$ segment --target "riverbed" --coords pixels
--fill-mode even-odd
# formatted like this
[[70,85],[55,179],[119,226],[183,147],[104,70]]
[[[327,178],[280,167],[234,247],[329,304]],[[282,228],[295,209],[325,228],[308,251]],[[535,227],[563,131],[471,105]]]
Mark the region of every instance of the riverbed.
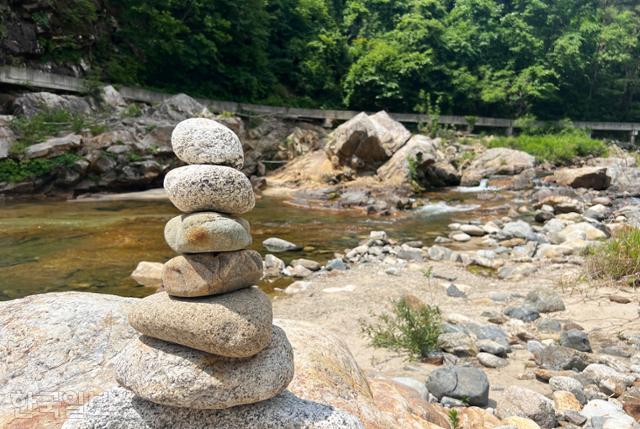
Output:
[[[35,200],[15,202],[7,201],[0,205],[0,300],[14,299],[37,293],[73,290],[114,294],[123,296],[142,297],[153,293],[153,289],[138,286],[129,276],[140,260],[164,262],[175,255],[163,240],[164,223],[180,213],[167,201],[93,201],[81,202]],[[325,262],[346,248],[353,247],[373,230],[386,230],[392,238],[400,241],[420,240],[429,245],[439,235],[446,233],[448,222],[459,219],[479,219],[484,213],[500,211],[505,198],[478,198],[477,193],[449,191],[427,195],[430,200],[424,207],[393,217],[369,217],[355,212],[307,209],[289,206],[285,201],[272,197],[259,198],[253,211],[243,216],[251,223],[254,240],[252,247],[263,255],[268,253],[261,243],[265,238],[277,236],[305,247],[303,251],[286,253],[277,255],[287,262],[294,258],[303,257]],[[260,284],[267,291],[286,285],[290,280],[284,279],[278,282]]]

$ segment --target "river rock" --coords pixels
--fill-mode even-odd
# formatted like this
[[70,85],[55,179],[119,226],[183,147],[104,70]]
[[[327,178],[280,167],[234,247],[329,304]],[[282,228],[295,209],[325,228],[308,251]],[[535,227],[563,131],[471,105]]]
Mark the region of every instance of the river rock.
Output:
[[[196,409],[223,409],[245,404],[250,404],[272,398],[282,392],[293,379],[293,351],[283,330],[277,326],[269,327],[271,340],[267,347],[256,355],[244,360],[230,359],[149,337],[142,336],[129,343],[114,362],[116,380],[123,386],[142,398],[163,405]],[[219,334],[214,330],[212,336]],[[189,320],[183,319],[183,324]]]
[[162,274],[162,282],[167,293],[172,296],[181,297],[197,297],[222,294],[251,286],[255,284],[261,279],[263,271],[262,258],[258,252],[251,250],[242,250],[233,252],[195,254],[178,256],[168,261],[164,266]]
[[188,213],[200,211],[217,211],[225,213],[240,214],[250,211],[255,206],[255,198],[251,183],[245,175],[234,168],[223,166],[199,165],[188,165],[171,170],[165,177],[164,186],[172,203],[180,210]]
[[597,190],[604,190],[608,188],[611,183],[611,179],[607,174],[607,168],[599,167],[585,167],[581,168],[568,168],[560,169],[554,172],[554,178],[557,183],[564,186],[569,186],[575,188],[589,188]]
[[268,251],[277,253],[279,252],[294,251],[301,250],[302,247],[283,239],[272,237],[263,241],[263,245]]
[[481,352],[476,355],[479,362],[484,366],[490,368],[501,368],[507,366],[508,364],[507,360],[492,354],[488,353]]
[[204,164],[225,165],[239,169],[243,167],[244,157],[242,145],[235,133],[225,126],[213,120],[204,118],[190,118],[179,123],[172,132],[171,141],[174,152],[179,159],[189,164]]
[[165,225],[164,236],[167,243],[176,253],[192,253],[225,252],[243,249],[251,245],[250,224],[244,219],[227,216],[213,212],[202,212],[186,215],[181,215],[173,218]]
[[584,352],[591,352],[591,347],[590,342],[588,336],[585,332],[575,329],[570,330],[562,332],[560,338],[560,345],[566,347],[572,348],[579,351]]
[[431,372],[428,377],[426,383],[428,391],[439,399],[445,396],[458,399],[462,399],[471,405],[485,406],[488,404],[489,386],[488,378],[482,370],[473,367],[455,366],[450,367],[439,368]]
[[26,148],[25,155],[28,158],[32,158],[51,157],[65,153],[71,150],[82,146],[82,136],[75,134],[68,134],[68,135],[60,137],[51,138],[41,143],[34,144]]
[[92,399],[82,410],[72,415],[62,428],[67,429],[115,428],[120,429],[162,429],[166,428],[181,429],[223,429],[244,428],[261,429],[284,428],[317,429],[363,429],[361,422],[354,416],[331,406],[301,399],[286,391],[271,399],[254,404],[235,407],[223,410],[198,410],[183,408],[162,406],[139,398],[128,390],[118,387]]
[[462,175],[461,184],[464,186],[474,186],[479,184],[481,179],[497,175],[515,175],[527,169],[533,168],[535,164],[535,158],[527,153],[521,151],[505,148],[494,148],[488,150],[472,161]]
[[270,299],[259,288],[248,288],[231,293],[195,299],[179,298],[171,297],[165,292],[155,294],[141,300],[131,307],[129,314],[129,322],[133,328],[145,335],[222,356],[240,358],[252,356],[266,348],[271,338],[272,309]]
[[478,349],[473,338],[463,332],[451,332],[447,333],[443,333],[438,336],[438,347],[446,352],[454,354],[458,356],[474,356],[478,353]]
[[163,263],[142,261],[138,263],[136,268],[131,275],[132,279],[142,286],[153,287],[158,288],[162,286],[162,273],[164,265]]
[[[424,185],[435,185],[426,182],[440,171],[434,168],[439,159],[435,140],[423,135],[415,135],[383,165],[377,171],[377,176],[386,183],[391,184],[401,184],[413,179]],[[456,180],[459,184],[459,175]]]
[[498,404],[496,411],[497,416],[501,418],[507,418],[513,416],[528,418],[536,422],[541,428],[546,429],[554,428],[556,424],[556,419],[552,401],[539,393],[519,386],[508,386],[505,390],[501,400]]
[[580,403],[585,403],[584,387],[582,383],[574,378],[566,376],[554,376],[549,379],[549,386],[555,391],[567,391],[572,393]]
[[565,311],[565,305],[559,294],[549,289],[539,288],[528,293],[524,304],[534,309],[540,313],[547,313],[561,311]]

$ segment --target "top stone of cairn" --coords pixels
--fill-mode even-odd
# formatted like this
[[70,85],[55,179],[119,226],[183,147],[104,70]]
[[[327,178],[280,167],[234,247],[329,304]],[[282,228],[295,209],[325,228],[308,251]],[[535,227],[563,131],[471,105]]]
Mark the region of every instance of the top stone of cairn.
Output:
[[202,118],[192,118],[180,122],[172,132],[171,141],[174,152],[179,159],[189,164],[205,164],[224,165],[239,169],[244,165],[244,157],[241,142],[234,132],[225,126],[213,120]]

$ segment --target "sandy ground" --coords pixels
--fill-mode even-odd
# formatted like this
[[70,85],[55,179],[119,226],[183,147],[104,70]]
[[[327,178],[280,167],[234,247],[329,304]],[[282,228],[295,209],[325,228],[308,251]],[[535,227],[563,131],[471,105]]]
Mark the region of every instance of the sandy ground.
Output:
[[[521,303],[523,298],[515,298],[509,303],[496,303],[489,298],[489,292],[496,291],[525,295],[537,286],[551,287],[562,295],[567,307],[565,311],[542,315],[549,318],[574,321],[584,327],[589,334],[594,351],[622,333],[640,332],[637,301],[630,290],[613,289],[584,281],[581,277],[581,267],[574,264],[557,264],[539,261],[537,272],[519,281],[507,281],[473,274],[460,265],[452,262],[430,262],[409,264],[396,276],[385,274],[383,264],[361,264],[345,272],[334,272],[315,275],[310,280],[311,286],[303,292],[293,295],[282,294],[274,298],[274,317],[304,320],[316,323],[344,340],[363,369],[369,374],[404,375],[424,380],[434,366],[423,363],[409,361],[405,355],[371,347],[361,332],[361,320],[371,320],[371,314],[389,309],[390,302],[407,293],[413,294],[427,303],[439,305],[445,320],[465,317],[482,324],[490,323],[482,313],[487,311],[500,312],[508,305]],[[530,356],[525,343],[514,344],[507,368],[485,369],[491,384],[491,399],[498,401],[504,388],[510,385],[520,385],[547,394],[551,393],[548,385],[531,379],[522,379]],[[447,296],[442,285],[449,282],[438,277],[455,278],[455,283],[470,286],[466,298],[452,298]],[[608,300],[611,294],[627,297],[633,301],[628,304],[619,304]],[[550,336],[537,335],[530,322],[531,334],[540,340]],[[432,267],[433,276],[429,279],[422,272]]]

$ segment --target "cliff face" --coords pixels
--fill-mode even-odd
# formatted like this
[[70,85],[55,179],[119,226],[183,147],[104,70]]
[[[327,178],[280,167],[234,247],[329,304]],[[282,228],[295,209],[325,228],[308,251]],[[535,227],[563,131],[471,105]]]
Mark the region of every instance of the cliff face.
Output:
[[98,0],[0,0],[0,64],[23,65],[50,71],[79,76],[87,73],[93,56],[103,46],[108,46],[108,41],[115,27],[115,21],[108,12],[105,2]]

